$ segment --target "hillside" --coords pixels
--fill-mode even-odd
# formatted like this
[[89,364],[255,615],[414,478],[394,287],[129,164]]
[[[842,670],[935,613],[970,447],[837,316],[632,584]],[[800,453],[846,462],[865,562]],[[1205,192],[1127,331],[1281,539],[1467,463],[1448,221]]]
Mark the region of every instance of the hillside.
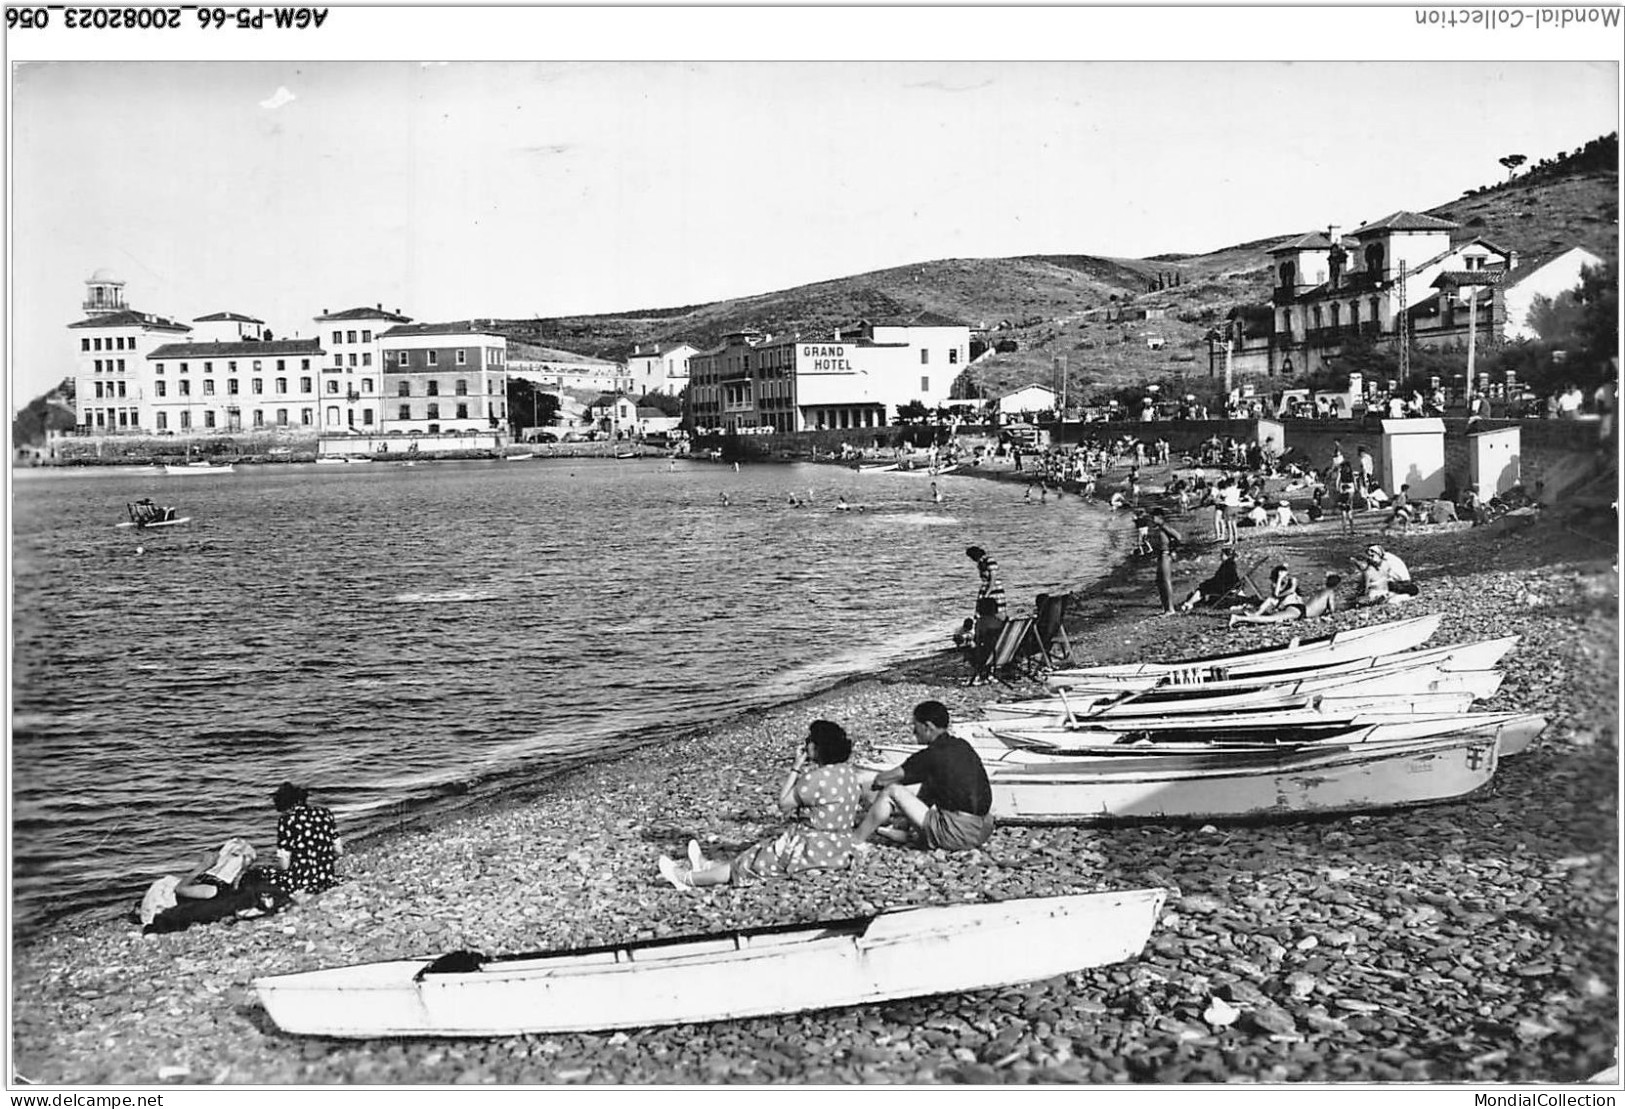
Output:
[[[1065,357],[1069,395],[1080,396],[1153,380],[1205,389],[1208,370],[1204,333],[1234,306],[1262,303],[1270,296],[1269,247],[1313,229],[1291,226],[1280,233],[1199,255],[1166,254],[1138,260],[1066,255],[932,261],[710,304],[609,315],[501,322],[510,335],[602,357],[623,359],[637,342],[714,344],[726,333],[751,327],[772,333],[826,334],[835,326],[863,318],[906,318],[927,311],[996,329],[991,338],[1015,342],[1015,352],[992,355],[968,371],[981,389],[994,393],[1034,382],[1057,386],[1056,359]],[[1518,177],[1474,190],[1455,201],[1417,209],[1462,223],[1461,237],[1480,236],[1517,253],[1525,266],[1575,244],[1617,261],[1619,196],[1617,136],[1607,136],[1573,152],[1542,160]],[[1162,308],[1161,319],[1107,321],[1108,308]],[[1327,212],[1327,221],[1357,226],[1348,213]],[[1361,223],[1389,213],[1361,213]]]

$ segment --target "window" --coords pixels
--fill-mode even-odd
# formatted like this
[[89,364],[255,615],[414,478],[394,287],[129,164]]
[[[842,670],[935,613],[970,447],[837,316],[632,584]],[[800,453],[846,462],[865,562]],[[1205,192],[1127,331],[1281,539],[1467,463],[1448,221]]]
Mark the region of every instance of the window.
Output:
[[103,399],[103,383],[99,381],[93,383],[94,391],[94,397],[97,399]]
[[364,343],[370,343],[372,340],[372,331],[363,329],[361,333],[361,341]]
[[426,418],[433,420],[439,418],[439,407],[437,403],[430,403],[427,405]]
[[921,379],[921,386],[920,386],[922,393],[929,393],[930,389],[930,381],[929,376],[922,376]]
[[370,407],[364,409],[362,414],[363,418],[362,423],[367,426],[372,426],[374,421],[373,418],[373,411]]
[[358,356],[354,353],[350,353],[348,356],[348,365],[352,368],[356,367],[358,363],[357,360]]
[[430,366],[434,366],[438,364],[438,351],[434,350],[430,350],[426,352],[426,364]]
[[164,364],[161,362],[155,364],[154,372],[158,375],[164,375]]
[[467,353],[465,349],[457,349],[455,353],[455,364],[461,366],[467,364]]
[[185,362],[181,362],[179,365],[179,370],[181,373],[185,373],[189,372],[189,363]]
[[156,429],[160,431],[167,430],[167,413],[159,412],[155,414]]
[[264,383],[262,378],[255,377],[251,381],[251,391],[255,394],[263,394],[264,390]]
[[372,364],[372,356],[370,352],[363,352],[361,356],[361,365],[364,367],[370,367]]
[[336,345],[343,343],[343,335],[342,331],[337,331],[337,330],[332,333],[332,343]]
[[166,383],[162,381],[155,382],[155,395],[160,398],[166,396],[166,391],[165,389]]
[[374,380],[370,378],[363,378],[361,382],[361,387],[364,392],[372,392],[374,389]]
[[209,396],[214,395],[215,391],[214,387],[215,383],[211,380],[205,380],[203,383],[203,395]]
[[337,406],[329,406],[327,410],[326,419],[327,426],[336,428],[339,424],[339,410]]
[[306,407],[301,410],[301,424],[304,426],[312,426],[314,419],[314,414],[313,409]]
[[410,396],[410,382],[402,380],[398,384],[398,396],[405,397]]
[[398,359],[398,365],[403,367],[408,366],[408,352],[403,350],[399,352]]
[[207,428],[213,428],[216,426],[215,417],[215,412],[207,409],[204,413],[204,426]]
[[335,353],[333,356],[333,369],[342,369],[344,362],[344,357],[342,353]]
[[239,380],[235,378],[229,378],[227,384],[228,388],[227,390],[229,395],[237,395],[240,391]]
[[102,371],[103,365],[103,360],[96,359],[98,360],[94,360],[94,372],[99,373]]
[[81,343],[81,348],[82,352],[89,352],[91,349],[91,340],[88,338],[82,338]]
[[264,413],[260,410],[256,409],[253,413],[252,425],[255,427],[264,427]]
[[920,349],[920,364],[925,365],[929,364],[929,350],[924,348]]
[[353,330],[349,330],[347,333],[347,342],[352,344],[357,341],[357,333]]
[[457,379],[455,386],[455,395],[464,396],[468,395],[467,379]]
[[285,359],[276,359],[276,370],[278,373],[282,373],[286,371]]
[[958,364],[959,360],[959,348],[951,348],[948,352],[948,363],[951,365]]
[[435,396],[439,395],[439,384],[437,380],[430,379],[427,383],[427,395],[431,396]]
[[190,381],[183,379],[179,381],[179,394],[183,396],[189,396],[191,392],[190,387]]
[[279,427],[286,427],[288,424],[288,409],[284,408],[280,408],[276,410],[276,425]]
[[427,429],[430,434],[438,434],[440,430],[440,427],[438,423],[430,423]]
[[398,419],[402,421],[409,421],[411,417],[410,405],[406,404],[400,404],[398,412]]
[[192,424],[190,412],[182,411],[180,414],[180,428],[183,430],[190,430]]
[[120,373],[125,371],[125,360],[121,358],[117,360],[117,367]]
[[456,415],[458,419],[468,419],[468,405],[465,403],[460,403],[456,405]]
[[326,383],[327,385],[327,391],[331,394],[335,394],[339,392],[339,383],[337,379],[328,379]]
[[94,350],[99,351],[103,349],[102,345],[103,341],[100,337],[94,338]]
[[310,370],[310,359],[306,358],[301,360],[301,364],[300,366],[301,370]]
[[203,364],[203,373],[213,373],[213,365],[212,361],[205,361]]
[[278,377],[275,381],[275,392],[280,395],[287,393],[287,379],[284,377]]
[[257,359],[252,361],[252,370],[257,373],[262,371],[262,361]]
[[233,373],[237,372],[237,362],[234,360],[229,360],[227,364],[227,370],[229,373]]
[[122,397],[126,396],[126,382],[122,381],[117,382],[118,388],[118,396]]
[[312,379],[309,377],[300,377],[300,392],[305,393],[311,392],[312,387]]

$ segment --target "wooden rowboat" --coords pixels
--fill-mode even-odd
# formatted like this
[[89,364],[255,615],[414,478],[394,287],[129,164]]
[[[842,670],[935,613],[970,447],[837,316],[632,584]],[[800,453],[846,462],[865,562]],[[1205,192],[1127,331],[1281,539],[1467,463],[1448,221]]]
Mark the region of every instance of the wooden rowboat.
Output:
[[1469,794],[1490,782],[1498,762],[1496,737],[1469,732],[1416,741],[1288,748],[1278,751],[1149,757],[1086,767],[1069,766],[1062,760],[1043,765],[992,766],[988,768],[994,819],[1017,823],[1099,823],[1125,821],[1241,821],[1399,808],[1454,799]]
[[269,1016],[286,1032],[337,1037],[432,1036],[488,1036],[655,1026],[753,1017],[1024,983],[1133,958],[1143,948],[1159,913],[1166,891],[1155,888],[892,910],[843,921],[788,925],[584,949],[488,957],[467,952],[257,978],[252,983]]
[[1433,635],[1442,618],[1438,613],[1406,619],[1340,630],[1330,635],[1307,640],[1294,638],[1285,644],[1274,647],[1161,662],[1148,662],[1061,669],[1053,672],[1050,678],[1112,678],[1141,679],[1154,676],[1187,674],[1192,681],[1208,670],[1266,666],[1289,658],[1317,662],[1332,662],[1344,658],[1367,657],[1415,649]]
[[1470,692],[1476,700],[1494,696],[1503,679],[1496,670],[1447,670],[1436,662],[1431,664],[1391,664],[1359,670],[1280,680],[1264,677],[1191,686],[1156,687],[1148,690],[1127,690],[1115,696],[1094,691],[1083,696],[997,703],[984,706],[983,712],[989,719],[1054,718],[1091,718],[1098,716],[1135,716],[1273,707],[1303,707],[1314,696],[1374,698],[1390,695],[1410,696],[1419,694]]
[[1380,668],[1386,666],[1440,662],[1447,669],[1486,669],[1493,666],[1517,644],[1519,637],[1515,635],[1468,643],[1374,655],[1365,654],[1328,661],[1320,661],[1289,658],[1270,663],[1231,668],[1210,668],[1202,671],[1127,679],[1057,678],[1052,675],[1045,681],[1052,689],[1068,691],[1111,692],[1132,689],[1179,687],[1224,688],[1226,683],[1248,683],[1264,679],[1281,680]]
[[[1493,737],[1502,758],[1523,752],[1548,725],[1545,716],[1508,712],[1422,715],[1396,714],[1363,714],[1340,719],[1299,713],[1259,714],[1217,726],[1201,721],[1163,721],[1152,727],[1097,725],[1075,728],[994,727],[965,734],[958,728],[954,731],[976,748],[985,763],[1042,763],[1065,759],[1165,753],[1238,751],[1315,744],[1342,744],[1399,742],[1469,732]],[[881,748],[882,752],[908,754],[908,749]]]

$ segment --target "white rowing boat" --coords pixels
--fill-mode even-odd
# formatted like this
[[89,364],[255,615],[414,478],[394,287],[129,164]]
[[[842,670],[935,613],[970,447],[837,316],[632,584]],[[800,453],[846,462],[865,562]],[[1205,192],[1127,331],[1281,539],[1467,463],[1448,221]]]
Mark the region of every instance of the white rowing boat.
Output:
[[123,521],[115,524],[115,528],[137,528],[143,530],[151,530],[185,525],[192,521],[192,517],[187,516],[171,519],[144,521]]
[[1324,666],[1245,675],[1187,683],[1168,683],[1146,678],[1141,686],[1109,682],[1102,685],[1058,686],[1053,696],[994,703],[985,707],[984,714],[991,718],[1065,714],[1068,705],[1088,704],[1107,705],[1113,697],[1155,701],[1199,699],[1206,694],[1225,694],[1255,690],[1264,685],[1347,678],[1351,680],[1391,673],[1409,667],[1435,666],[1444,671],[1490,670],[1518,643],[1517,635],[1495,639],[1334,663]]
[[1288,665],[1332,663],[1346,659],[1378,656],[1417,648],[1434,634],[1442,618],[1438,613],[1400,620],[1340,630],[1330,635],[1308,640],[1295,638],[1280,646],[1187,659],[1058,669],[1049,675],[1051,685],[1100,680],[1142,681],[1148,678],[1166,677],[1169,681],[1197,681],[1219,676],[1218,671],[1239,674],[1284,663]]
[[435,1036],[490,1036],[639,1027],[736,1019],[1023,983],[1133,958],[1144,947],[1166,894],[1154,888],[893,910],[851,920],[772,927],[576,950],[487,957],[467,952],[256,978],[252,984],[270,1017],[286,1032],[336,1037]]
[[208,476],[234,473],[234,467],[232,463],[214,464],[203,461],[163,465],[163,472],[168,475]]
[[[1413,714],[1367,713],[1338,718],[1308,712],[1241,714],[1220,724],[1201,718],[1186,720],[1171,718],[1149,726],[1105,722],[1076,727],[1012,727],[993,724],[973,730],[958,724],[953,732],[975,747],[985,763],[1042,763],[1063,759],[1170,753],[1238,751],[1331,743],[1346,744],[1408,741],[1465,732],[1493,735],[1502,758],[1523,752],[1548,725],[1545,716],[1512,712]],[[881,746],[881,754],[906,757],[913,749]]]
[[1094,823],[1124,821],[1195,821],[1256,820],[1397,808],[1455,799],[1471,793],[1489,782],[1499,761],[1495,736],[1465,732],[1421,740],[1290,748],[1255,752],[1159,756],[1113,761],[1110,766],[1069,766],[1063,759],[1047,764],[988,767],[994,819],[1017,823]]
[[1514,635],[1469,643],[1372,655],[1366,654],[1321,661],[1292,658],[1235,668],[1210,668],[1199,673],[1192,671],[1158,676],[1150,675],[1134,678],[1047,678],[1047,685],[1058,691],[1118,692],[1123,690],[1176,687],[1225,688],[1226,683],[1245,683],[1263,680],[1283,680],[1358,671],[1403,664],[1424,664],[1444,660],[1446,669],[1486,669],[1493,666],[1516,645],[1519,637]]

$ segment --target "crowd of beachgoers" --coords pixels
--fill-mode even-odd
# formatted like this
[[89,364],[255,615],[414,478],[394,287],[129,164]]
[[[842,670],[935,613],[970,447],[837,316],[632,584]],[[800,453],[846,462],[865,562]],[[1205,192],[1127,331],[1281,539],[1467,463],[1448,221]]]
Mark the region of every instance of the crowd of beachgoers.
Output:
[[[1458,801],[1406,811],[1256,825],[994,826],[931,845],[905,811],[880,814],[869,849],[842,853],[838,867],[776,867],[759,853],[787,830],[786,792],[824,750],[809,740],[836,724],[862,762],[884,744],[927,743],[946,728],[919,729],[919,705],[937,704],[952,722],[975,718],[987,701],[1043,691],[1026,678],[970,686],[973,662],[955,649],[771,709],[749,712],[605,763],[519,786],[482,806],[351,847],[335,864],[337,884],[272,912],[155,935],[124,919],[77,920],[13,946],[12,1004],[15,1081],[34,1083],[298,1083],[1579,1082],[1612,1064],[1617,1040],[1617,545],[1613,527],[1551,513],[1396,525],[1389,507],[1307,519],[1324,468],[1208,457],[1162,461],[1152,443],[1144,461],[1120,454],[1101,467],[1131,512],[1156,506],[1185,542],[1131,558],[1071,604],[1066,623],[1074,663],[1172,659],[1283,641],[1286,629],[1231,625],[1229,605],[1182,606],[1165,619],[1156,580],[1166,567],[1175,597],[1190,597],[1236,547],[1244,578],[1266,563],[1318,581],[1378,543],[1401,558],[1420,587],[1401,614],[1440,613],[1439,643],[1518,634],[1494,708],[1545,714],[1550,725],[1533,750],[1504,764],[1487,787]],[[1139,958],[1034,984],[778,1017],[616,1032],[388,1042],[309,1040],[282,1034],[257,1004],[250,980],[260,975],[464,949],[498,952],[588,945],[865,914],[887,907],[1145,886],[1170,890],[1166,910]],[[1166,492],[1175,483],[1254,478],[1304,517],[1227,533],[1221,512]],[[1007,452],[973,469],[1029,496],[1035,479],[1057,497],[1075,497],[1043,453],[1016,461]],[[1302,615],[1290,630],[1305,636],[1394,618],[1386,603]],[[754,863],[718,882],[693,880],[714,863],[752,856]],[[965,521],[965,535],[1010,565],[1021,558]],[[982,585],[967,568],[967,609]],[[1263,588],[1235,600],[1257,607]]]

